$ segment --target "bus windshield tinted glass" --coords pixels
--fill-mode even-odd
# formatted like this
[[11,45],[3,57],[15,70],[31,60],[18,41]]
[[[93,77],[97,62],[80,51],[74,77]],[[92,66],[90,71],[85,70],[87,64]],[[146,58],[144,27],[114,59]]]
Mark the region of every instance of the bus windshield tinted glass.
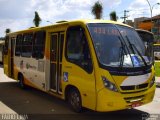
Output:
[[152,33],[147,32],[143,31],[139,31],[137,30],[138,33],[144,42],[152,42],[153,44],[154,40],[154,37]]
[[92,24],[88,24],[88,26],[94,45],[96,52],[98,58],[100,63],[106,66],[117,67],[121,66],[122,67],[138,67],[145,66],[151,64],[151,56],[150,56],[146,53],[146,49],[144,44],[140,38],[135,30],[131,28],[123,26],[111,24],[101,24],[103,23],[94,24],[90,23]]

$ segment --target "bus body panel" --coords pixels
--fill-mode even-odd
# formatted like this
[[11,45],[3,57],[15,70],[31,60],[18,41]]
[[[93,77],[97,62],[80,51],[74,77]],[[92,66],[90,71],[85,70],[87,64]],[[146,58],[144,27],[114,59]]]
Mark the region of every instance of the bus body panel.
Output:
[[147,91],[138,92],[140,93],[125,94],[117,93],[110,91],[105,88],[98,92],[97,103],[97,107],[96,111],[102,111],[100,112],[109,111],[113,111],[125,109],[136,107],[149,103],[152,101],[155,93],[155,85],[154,85],[149,89],[145,90]]
[[[134,107],[132,106],[134,103],[135,102],[140,102],[140,105],[143,105],[148,103],[152,101],[155,93],[155,84],[151,87],[150,88],[150,83],[151,81],[154,77],[154,72],[152,72],[143,76],[144,80],[143,82],[141,81],[139,82],[142,82],[141,85],[145,84],[149,84],[143,88],[136,88],[134,90],[122,90],[120,86],[127,80],[128,80],[127,78],[133,77],[131,82],[128,83],[132,84],[129,86],[131,86],[135,85],[135,88],[136,86],[137,77],[139,76],[125,76],[110,75],[110,73],[103,69],[97,68],[96,69],[96,78],[97,102],[96,111],[104,112],[107,111],[112,111],[125,109]],[[118,88],[118,92],[116,92],[112,91],[105,87],[102,80],[102,76],[106,77],[107,79],[113,83],[115,83],[117,88]],[[127,102],[127,99],[131,101],[132,102]],[[154,71],[154,69],[152,66],[152,71]],[[138,85],[137,86],[141,84],[139,83]],[[135,79],[133,78],[135,77]]]
[[9,55],[4,55],[4,72],[7,76],[11,77],[10,72],[11,63],[10,65],[11,59],[11,42],[9,39],[8,46],[8,50],[7,54]]
[[[69,85],[75,86],[77,88],[81,95],[82,102],[82,106],[83,106],[90,109],[95,110],[96,108],[96,88],[95,83],[96,85],[95,71],[94,64],[96,64],[95,61],[95,56],[94,52],[91,52],[92,51],[94,51],[94,49],[92,45],[92,40],[91,42],[90,36],[88,32],[85,24],[80,22],[74,22],[76,23],[69,24],[69,26],[67,28],[74,26],[81,26],[85,31],[85,33],[90,50],[91,57],[92,58],[93,72],[88,74],[88,73],[80,67],[72,63],[68,62],[68,61],[65,56],[65,52],[63,52],[64,59],[63,60],[63,68],[62,66],[63,72],[63,79],[62,86],[64,90],[65,90],[65,88]],[[68,74],[68,81],[65,81],[65,74]],[[64,45],[65,48],[67,46],[65,45]],[[64,93],[65,91],[63,91],[63,92]],[[66,42],[64,43],[66,44]]]
[[63,76],[64,75],[63,77],[65,77],[65,74],[68,74],[68,80],[64,79],[63,80],[62,85],[66,86],[69,85],[75,86],[80,92],[82,100],[82,104],[83,106],[93,110],[95,110],[96,104],[95,105],[96,101],[96,97],[95,84],[95,80],[94,71],[92,74],[88,74],[83,70],[77,66],[73,65],[74,64],[68,63],[66,61],[66,65],[64,62],[64,67],[63,74],[64,72]]
[[25,78],[33,84],[35,84],[35,86],[37,86],[41,89],[45,89],[45,77],[44,79],[45,75],[44,69],[45,67],[45,63],[44,61],[46,60],[38,60],[31,58],[18,57],[14,57],[15,70],[17,71],[16,74],[17,77],[16,77],[18,80],[18,73],[19,73],[23,74],[24,78]]
[[3,61],[4,73],[8,76],[9,76],[8,69],[8,58],[9,56],[8,55],[4,55],[4,63]]

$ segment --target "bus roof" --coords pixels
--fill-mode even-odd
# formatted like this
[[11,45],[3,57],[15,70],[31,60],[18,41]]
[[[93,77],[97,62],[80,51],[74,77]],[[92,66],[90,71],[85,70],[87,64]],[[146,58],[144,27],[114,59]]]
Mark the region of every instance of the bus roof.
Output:
[[142,29],[136,29],[136,31],[141,32],[145,32],[153,35],[153,33],[149,31]]
[[120,22],[113,21],[109,20],[100,20],[96,19],[92,20],[88,20],[82,19],[84,20],[80,20],[66,21],[59,21],[54,24],[46,26],[38,27],[32,27],[28,29],[23,30],[10,33],[6,34],[9,35],[17,33],[26,32],[32,31],[36,30],[34,31],[41,29],[43,29],[56,26],[68,24],[77,23],[81,23],[85,24],[92,23],[109,23],[114,24],[121,25],[133,28],[131,26],[124,24]]

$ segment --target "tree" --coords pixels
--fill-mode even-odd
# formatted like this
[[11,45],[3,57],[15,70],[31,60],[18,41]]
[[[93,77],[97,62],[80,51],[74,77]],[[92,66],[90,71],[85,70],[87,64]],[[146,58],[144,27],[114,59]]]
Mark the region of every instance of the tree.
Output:
[[101,19],[102,17],[102,13],[103,9],[102,2],[101,4],[98,0],[92,7],[92,11],[91,11],[93,15],[94,15],[96,19]]
[[10,33],[11,31],[8,27],[5,31],[6,34]]
[[117,16],[115,11],[112,11],[110,14],[110,20],[117,21],[118,17],[119,16]]
[[34,25],[37,27],[38,27],[41,21],[41,17],[40,19],[39,15],[37,11],[35,11],[35,16],[33,20]]

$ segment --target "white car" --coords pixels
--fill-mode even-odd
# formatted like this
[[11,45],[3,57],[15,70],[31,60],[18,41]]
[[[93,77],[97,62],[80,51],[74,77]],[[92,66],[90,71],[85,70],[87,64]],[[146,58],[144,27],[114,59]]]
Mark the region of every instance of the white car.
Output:
[[157,51],[154,52],[155,60],[160,60],[160,52],[155,52]]
[[160,77],[156,77],[156,81],[154,82],[156,82],[156,86],[159,87],[160,87]]
[[155,60],[160,60],[160,44],[154,44],[154,52]]

